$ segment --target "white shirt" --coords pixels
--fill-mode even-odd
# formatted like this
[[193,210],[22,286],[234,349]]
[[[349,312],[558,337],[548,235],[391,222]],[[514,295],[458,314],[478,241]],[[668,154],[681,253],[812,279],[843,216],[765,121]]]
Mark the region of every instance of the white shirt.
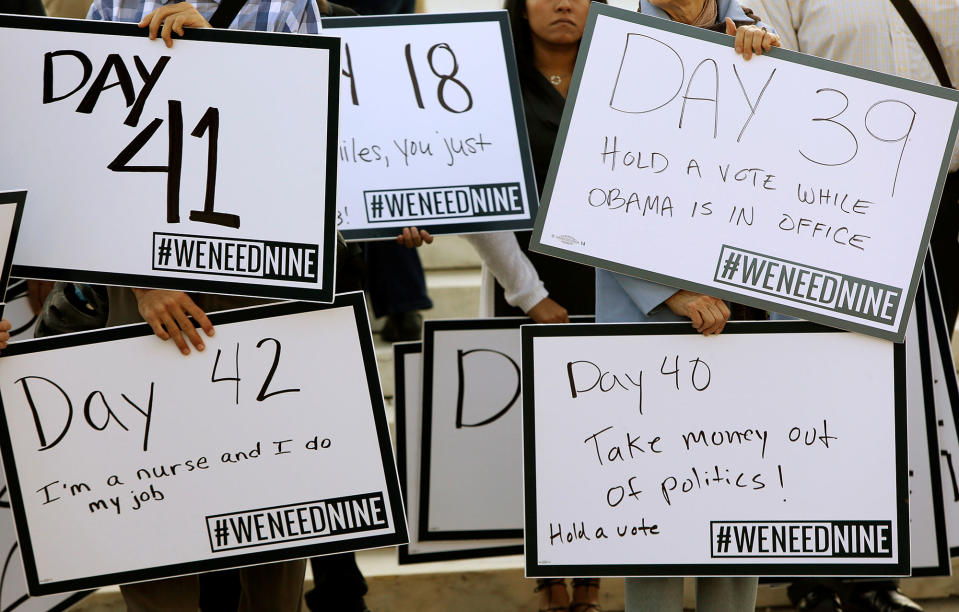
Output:
[[[812,55],[936,85],[940,84],[922,49],[890,0],[750,0],[746,3],[755,10],[756,14],[779,33],[784,47]],[[959,0],[911,0],[932,33],[954,87],[959,86]],[[959,141],[953,149],[950,171],[959,170]]]

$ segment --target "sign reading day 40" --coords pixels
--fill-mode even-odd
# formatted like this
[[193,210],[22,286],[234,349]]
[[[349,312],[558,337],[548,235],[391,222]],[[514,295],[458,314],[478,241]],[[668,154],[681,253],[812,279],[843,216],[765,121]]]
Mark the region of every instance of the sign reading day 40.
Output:
[[580,53],[531,246],[534,250],[672,286],[684,288],[895,341],[903,339],[959,122],[959,92],[778,49],[747,62],[734,52],[729,36],[611,7],[594,4],[584,36],[585,53]]
[[325,30],[343,39],[340,93],[340,133],[338,142],[337,227],[348,240],[397,236],[402,226],[419,226],[440,234],[529,229],[538,206],[514,55],[505,11],[460,14],[341,18],[324,21]]
[[0,79],[4,111],[0,116],[0,186],[30,191],[13,270],[18,276],[332,302],[333,290],[336,109],[340,52],[337,41],[326,37],[218,30],[195,30],[168,49],[161,41],[150,41],[136,24],[0,16]]

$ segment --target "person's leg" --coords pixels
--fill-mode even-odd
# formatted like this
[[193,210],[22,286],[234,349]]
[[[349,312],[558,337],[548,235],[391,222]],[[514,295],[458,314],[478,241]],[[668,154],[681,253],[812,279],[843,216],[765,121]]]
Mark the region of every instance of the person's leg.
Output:
[[369,590],[367,584],[355,561],[354,552],[310,558],[310,563],[315,587],[306,593],[305,599],[308,609],[314,612],[324,612],[328,610],[336,610],[340,612],[363,612],[367,609],[363,598]]
[[742,612],[754,610],[756,602],[758,583],[758,577],[718,577],[716,578],[698,578],[696,582],[696,608],[698,612]]
[[239,612],[260,612],[268,610],[272,612],[300,612],[302,605],[306,559],[248,567],[240,569],[240,577],[242,588]]
[[600,578],[574,578],[572,581],[573,592],[572,601],[569,608],[570,612],[599,612],[601,609],[599,605],[599,598]]
[[204,573],[199,575],[199,607],[202,612],[236,612],[239,605],[241,587],[238,568]]
[[433,304],[427,294],[425,275],[416,249],[408,249],[392,241],[366,243],[367,289],[375,317],[387,316],[387,323],[382,332],[382,336],[389,341],[413,340],[419,338],[421,318],[416,311],[432,308]]
[[119,586],[128,612],[197,612],[199,601],[199,583],[197,574],[153,581],[129,584]]
[[625,612],[682,612],[683,578],[625,578]]
[[796,609],[811,612],[831,612],[841,609],[840,588],[840,580],[833,578],[797,578],[787,587],[787,595],[791,603]]

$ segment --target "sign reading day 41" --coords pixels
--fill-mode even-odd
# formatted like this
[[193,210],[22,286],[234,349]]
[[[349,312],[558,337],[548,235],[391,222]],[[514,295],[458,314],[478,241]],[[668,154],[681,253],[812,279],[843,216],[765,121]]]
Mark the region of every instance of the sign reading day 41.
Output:
[[334,38],[220,30],[195,30],[168,49],[161,41],[150,41],[136,24],[0,16],[0,79],[4,112],[0,114],[0,186],[29,190],[31,203],[25,212],[13,269],[17,276],[332,302],[339,46]]
[[607,6],[593,4],[577,65],[531,246],[534,250],[676,287],[685,288],[896,341],[903,338],[957,129],[957,92],[779,49],[747,62],[734,52],[729,36]]
[[440,234],[529,229],[538,206],[514,55],[505,11],[460,14],[341,18],[324,21],[325,30],[343,38],[340,95],[340,133],[338,144],[337,227],[347,239],[385,238],[397,235],[403,226],[419,226]]

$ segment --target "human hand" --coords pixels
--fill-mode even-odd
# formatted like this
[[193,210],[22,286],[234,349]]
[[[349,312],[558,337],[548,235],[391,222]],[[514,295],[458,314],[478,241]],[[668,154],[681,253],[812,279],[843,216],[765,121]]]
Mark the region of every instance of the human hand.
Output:
[[744,59],[748,61],[754,53],[760,56],[764,51],[768,51],[773,47],[781,47],[780,37],[776,34],[768,31],[765,27],[760,27],[753,25],[736,26],[732,19],[727,17],[725,21],[726,33],[735,37],[734,47],[736,52],[742,55]]
[[[199,12],[194,5],[184,1],[174,4],[163,6],[145,15],[138,25],[142,28],[149,27],[149,40],[156,40],[158,32],[168,48],[173,47],[172,32],[176,32],[180,36],[184,36],[184,27],[199,28],[212,28],[210,24]],[[162,23],[162,31],[159,30]]]
[[537,323],[569,323],[569,319],[567,310],[559,304],[547,296],[533,306],[527,313],[530,318]]
[[729,319],[731,313],[727,305],[720,299],[694,292],[684,290],[680,290],[665,301],[668,308],[677,315],[689,318],[696,330],[706,336],[720,333]]
[[11,336],[9,332],[11,331],[12,326],[10,321],[6,319],[2,319],[0,322],[0,350],[7,348],[8,341],[9,341]]
[[139,312],[145,321],[150,324],[156,335],[164,341],[172,338],[182,354],[187,355],[191,352],[183,337],[183,333],[200,352],[206,347],[188,316],[192,315],[209,337],[214,336],[214,328],[204,311],[195,304],[192,299],[183,292],[158,289],[133,289],[137,299]]
[[430,244],[433,242],[433,238],[427,230],[419,230],[415,226],[403,228],[403,232],[397,236],[397,242],[409,248],[419,248],[423,243]]
[[29,304],[34,315],[38,315],[41,311],[46,298],[54,287],[54,281],[37,280],[27,279],[27,291]]

